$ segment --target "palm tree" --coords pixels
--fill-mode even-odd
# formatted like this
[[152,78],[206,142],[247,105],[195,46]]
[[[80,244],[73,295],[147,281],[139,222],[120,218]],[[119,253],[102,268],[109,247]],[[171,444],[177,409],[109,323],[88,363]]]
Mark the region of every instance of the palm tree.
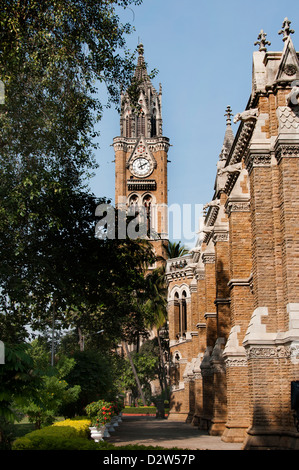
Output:
[[151,330],[155,331],[159,348],[162,377],[165,393],[167,395],[167,384],[165,372],[165,364],[160,334],[161,329],[164,327],[167,321],[167,286],[165,280],[165,266],[160,266],[149,273],[146,277],[146,285],[147,299],[145,304],[145,308],[149,315],[149,321],[148,325]]
[[169,259],[175,258],[183,256],[189,252],[189,251],[183,244],[181,247],[181,241],[177,242],[173,242],[169,241],[168,243],[167,250],[167,254]]

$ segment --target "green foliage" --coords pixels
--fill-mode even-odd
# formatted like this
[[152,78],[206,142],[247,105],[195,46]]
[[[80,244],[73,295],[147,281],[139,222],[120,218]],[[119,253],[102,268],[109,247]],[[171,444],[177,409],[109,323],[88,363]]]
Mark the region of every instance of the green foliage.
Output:
[[23,412],[28,416],[30,422],[35,423],[36,427],[39,428],[44,425],[48,425],[53,423],[62,406],[64,406],[77,400],[80,390],[80,386],[78,385],[70,388],[65,380],[60,380],[56,377],[49,377],[45,376],[43,380],[43,386],[39,391],[39,397],[38,401],[29,400],[28,404],[22,408]]
[[93,401],[97,401],[101,397],[108,402],[116,395],[115,384],[117,372],[113,357],[110,355],[92,350],[76,351],[72,356],[75,361],[75,366],[65,378],[70,385],[79,385],[81,390],[77,400],[71,405],[63,407],[61,411],[65,415],[70,416],[74,416],[78,414],[82,414],[85,406]]
[[[140,383],[144,390],[147,397],[150,401],[150,382],[156,377],[159,359],[153,352],[147,351],[144,354],[135,352],[131,353],[131,356],[137,372]],[[119,387],[125,390],[131,390],[134,398],[138,398],[138,390],[133,372],[129,361],[125,359],[122,365],[122,369],[119,376]]]
[[[159,450],[164,447],[156,446],[133,445],[121,446],[116,446],[108,442],[103,441],[96,443],[88,439],[86,432],[84,437],[82,437],[82,427],[78,421],[68,421],[60,423],[55,423],[55,425],[31,432],[25,436],[17,439],[13,442],[12,450],[132,450]],[[173,449],[178,449],[174,447]]]
[[15,440],[12,446],[12,450],[97,450],[96,443],[87,439],[87,436],[83,437],[81,427],[78,429],[75,421],[73,424],[68,421],[67,425],[61,426],[48,426],[42,429],[34,431],[21,438]]
[[124,414],[151,414],[155,415],[156,411],[156,407],[154,406],[143,406],[133,407],[126,406],[124,410],[123,411]]
[[[95,209],[100,202],[86,188],[86,180],[95,167],[94,155],[96,134],[95,127],[102,114],[103,104],[99,99],[98,87],[107,86],[109,102],[119,103],[119,91],[128,85],[134,66],[132,55],[126,50],[125,37],[133,30],[129,24],[122,25],[116,11],[133,4],[138,5],[142,0],[88,0],[84,2],[65,2],[61,0],[48,0],[41,2],[30,0],[23,2],[3,0],[0,13],[0,78],[5,86],[5,102],[0,108],[0,275],[1,294],[0,339],[17,343],[26,339],[26,323],[39,330],[50,325],[54,314],[56,327],[61,322],[92,330],[95,324],[106,324],[106,332],[114,333],[113,340],[117,340],[123,332],[133,335],[144,325],[132,293],[142,282],[138,264],[146,252],[129,241],[117,244],[112,241],[105,243],[95,239]],[[119,320],[113,325],[111,311],[117,311]],[[132,280],[129,288],[125,288],[128,278]],[[112,270],[106,267],[110,260]]]
[[30,355],[30,346],[26,344],[13,345],[5,344],[5,364],[0,367],[0,416],[6,421],[13,421],[17,416],[14,407],[23,405],[29,397],[37,397],[37,388],[41,383],[40,377],[36,373],[34,370],[34,363]]
[[109,423],[114,415],[115,415],[114,410],[112,404],[103,400],[96,401],[98,402],[93,402],[86,406],[85,410],[87,415],[91,421],[91,425],[96,427],[103,426]]
[[183,245],[181,245],[181,241],[177,242],[173,242],[169,241],[168,243],[167,250],[167,254],[170,259],[179,257],[188,254],[189,250]]
[[36,388],[36,396],[27,398],[26,402],[21,406],[21,410],[28,416],[30,422],[33,422],[37,428],[53,423],[57,415],[62,407],[77,400],[81,389],[79,385],[75,385],[71,388],[63,378],[71,371],[75,364],[74,359],[63,356],[57,361],[55,368],[49,366],[49,361],[46,352],[43,347],[37,340],[32,343],[32,360],[34,365],[39,371],[41,379],[40,386]]
[[[1,126],[3,130],[2,149],[10,154],[48,156],[47,165],[51,164],[51,156],[60,154],[62,159],[68,156],[80,167],[88,162],[91,143],[95,134],[94,123],[101,115],[102,106],[98,99],[97,88],[98,84],[105,83],[111,101],[118,102],[120,85],[125,86],[132,69],[132,58],[125,46],[125,37],[133,30],[129,24],[122,25],[116,13],[116,8],[142,3],[140,0],[111,1],[89,0],[82,2],[65,2],[61,0],[49,0],[42,2],[31,0],[21,3],[17,1],[3,0],[0,15],[1,36],[0,57],[0,78],[5,84],[5,111],[1,117]],[[124,57],[119,53],[123,49]]]

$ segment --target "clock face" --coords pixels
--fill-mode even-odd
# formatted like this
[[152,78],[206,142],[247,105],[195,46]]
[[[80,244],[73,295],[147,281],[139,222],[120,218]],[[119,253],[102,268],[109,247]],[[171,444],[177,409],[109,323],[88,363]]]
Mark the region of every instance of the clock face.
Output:
[[151,173],[152,169],[152,167],[150,161],[146,158],[142,157],[138,157],[133,161],[132,166],[132,172],[137,176],[143,177],[147,176]]

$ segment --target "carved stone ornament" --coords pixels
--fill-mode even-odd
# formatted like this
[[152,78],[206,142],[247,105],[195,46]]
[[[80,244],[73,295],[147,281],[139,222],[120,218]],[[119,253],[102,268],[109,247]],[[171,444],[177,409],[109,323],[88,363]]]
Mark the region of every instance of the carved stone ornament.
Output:
[[215,254],[213,253],[203,253],[202,257],[204,265],[205,264],[211,264],[215,263]]
[[234,123],[237,123],[238,121],[242,121],[244,122],[250,120],[256,120],[258,116],[259,110],[258,112],[258,108],[256,108],[252,109],[246,110],[240,113],[237,113],[234,118]]
[[289,76],[291,76],[295,75],[297,71],[297,67],[293,64],[286,64],[284,68],[284,73]]
[[251,172],[253,168],[260,167],[270,167],[271,163],[271,155],[267,153],[263,154],[248,154],[245,162],[249,173]]
[[215,245],[218,242],[225,242],[229,240],[229,233],[228,231],[222,232],[214,232],[213,237],[213,241]]
[[276,158],[278,162],[280,162],[282,158],[298,158],[299,156],[299,146],[297,145],[281,145],[278,150],[276,154]]
[[248,365],[247,359],[243,357],[239,356],[241,357],[227,357],[225,358],[225,362],[226,368],[233,367],[247,367]]
[[[276,347],[272,346],[264,347],[266,346],[253,346],[246,348],[246,352],[248,360],[251,359],[272,359],[276,360],[281,359],[290,359],[292,352],[291,348],[292,347],[288,346],[281,345]],[[299,347],[297,352],[299,352]]]
[[249,201],[245,202],[237,201],[235,202],[229,202],[227,205],[226,209],[226,213],[229,215],[233,212],[250,212],[250,203]]

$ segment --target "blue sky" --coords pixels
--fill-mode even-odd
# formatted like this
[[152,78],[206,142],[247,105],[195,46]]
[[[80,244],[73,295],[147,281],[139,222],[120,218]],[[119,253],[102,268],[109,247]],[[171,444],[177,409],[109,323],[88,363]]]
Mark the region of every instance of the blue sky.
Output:
[[[299,17],[298,0],[290,0],[284,4],[281,0],[253,0],[249,2],[240,0],[143,0],[143,4],[126,10],[122,15],[122,21],[132,23],[136,31],[127,38],[127,44],[133,51],[137,46],[139,38],[144,45],[144,54],[149,70],[156,68],[159,72],[153,82],[156,89],[162,84],[163,134],[170,138],[168,177],[168,205],[179,204],[197,205],[207,203],[212,199],[217,161],[221,150],[225,129],[225,108],[230,105],[234,115],[245,110],[251,91],[252,53],[259,48],[254,45],[261,28],[267,33],[267,38],[271,43],[267,50],[279,51],[283,49],[282,36],[277,33],[281,29],[284,18],[288,17],[295,32],[292,37],[295,46],[299,51]],[[119,135],[119,114],[112,108],[104,112],[100,127],[101,135],[99,141],[100,148],[96,155],[100,167],[90,185],[92,191],[98,196],[111,197],[114,201],[114,151],[111,145],[114,137]],[[237,132],[237,125],[233,125],[233,132]],[[172,235],[170,226],[170,238],[174,239]]]

